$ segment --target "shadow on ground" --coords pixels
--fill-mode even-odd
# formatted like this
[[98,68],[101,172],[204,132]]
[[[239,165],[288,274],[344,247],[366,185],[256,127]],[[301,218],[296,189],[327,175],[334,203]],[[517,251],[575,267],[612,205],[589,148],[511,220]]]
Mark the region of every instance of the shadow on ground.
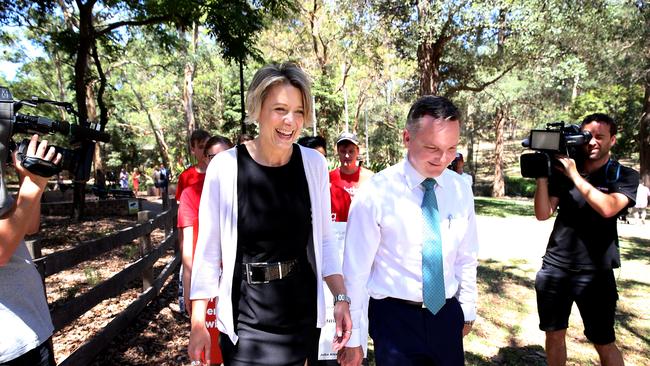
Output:
[[496,294],[503,294],[506,283],[514,284],[525,287],[534,288],[534,281],[530,278],[513,273],[513,271],[518,269],[518,263],[506,264],[502,262],[491,259],[481,260],[477,269],[477,279],[485,285],[489,293]]
[[529,346],[517,347],[504,347],[500,348],[497,354],[491,358],[487,358],[483,356],[468,352],[465,355],[465,364],[469,366],[489,366],[493,365],[506,366],[524,365],[529,366],[543,366],[547,365],[545,353],[543,347],[539,345],[527,345]]
[[645,264],[650,264],[650,240],[642,238],[636,237],[623,237],[620,244],[621,250],[621,255],[623,260],[636,260],[645,262]]

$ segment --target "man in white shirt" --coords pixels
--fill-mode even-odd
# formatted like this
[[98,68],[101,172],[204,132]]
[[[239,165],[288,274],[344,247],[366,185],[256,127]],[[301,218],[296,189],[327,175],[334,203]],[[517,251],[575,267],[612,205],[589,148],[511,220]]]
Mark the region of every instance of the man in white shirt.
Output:
[[370,294],[369,313],[369,334],[373,338],[377,365],[464,365],[462,337],[470,332],[475,317],[477,293],[476,278],[478,243],[472,192],[462,177],[446,168],[455,157],[460,131],[459,112],[452,102],[443,97],[425,96],[416,101],[409,112],[403,138],[408,154],[403,161],[376,174],[359,190],[352,204],[348,220],[343,267],[345,283],[351,302],[338,302],[337,306],[350,306],[353,324],[351,338],[338,358],[342,365],[359,365],[362,357],[359,323],[366,294]]

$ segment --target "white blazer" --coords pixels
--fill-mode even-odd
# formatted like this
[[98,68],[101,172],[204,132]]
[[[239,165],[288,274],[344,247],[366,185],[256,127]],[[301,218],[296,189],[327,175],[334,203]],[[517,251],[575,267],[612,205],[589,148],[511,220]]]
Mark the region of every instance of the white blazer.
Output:
[[[199,209],[199,230],[192,270],[190,299],[204,299],[219,298],[217,309],[217,325],[220,331],[228,335],[233,343],[237,343],[238,337],[235,331],[231,298],[238,237],[237,228],[238,216],[237,183],[237,155],[236,148],[232,148],[214,157],[208,166]],[[325,157],[315,150],[300,146],[303,164],[308,185],[312,214],[312,246],[308,248],[308,257],[316,275],[317,289],[317,327],[322,328],[325,324],[325,308],[323,278],[335,274],[341,274],[341,260],[338,253],[335,239],[332,235],[330,226],[331,216],[329,179]]]

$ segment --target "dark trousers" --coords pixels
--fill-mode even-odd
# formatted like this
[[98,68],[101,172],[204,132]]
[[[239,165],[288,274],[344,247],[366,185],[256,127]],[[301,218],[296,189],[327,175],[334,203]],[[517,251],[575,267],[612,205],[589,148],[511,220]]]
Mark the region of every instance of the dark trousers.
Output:
[[51,339],[48,340],[37,347],[18,357],[5,363],[0,364],[0,366],[52,366],[56,365],[53,351],[52,346]]
[[369,335],[374,339],[376,366],[435,366],[451,366],[464,365],[464,356],[462,331],[464,324],[464,316],[459,303],[456,298],[448,299],[443,307],[434,315],[426,308],[408,303],[398,299],[389,298],[378,300],[370,298],[369,307]]

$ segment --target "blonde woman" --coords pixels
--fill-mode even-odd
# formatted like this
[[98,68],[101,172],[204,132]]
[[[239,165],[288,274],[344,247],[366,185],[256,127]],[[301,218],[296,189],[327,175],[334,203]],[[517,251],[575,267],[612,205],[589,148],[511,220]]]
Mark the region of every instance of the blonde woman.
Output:
[[334,344],[335,350],[343,347],[349,338],[352,327],[348,307],[349,303],[342,280],[340,259],[330,229],[330,203],[328,175],[325,158],[317,151],[294,144],[305,123],[311,123],[312,107],[309,77],[296,65],[288,63],[279,65],[268,65],[257,71],[248,90],[247,99],[248,118],[259,125],[259,136],[216,156],[208,167],[200,205],[199,218],[200,226],[191,283],[192,316],[189,354],[193,365],[210,362],[201,357],[209,354],[209,335],[205,325],[205,306],[211,298],[217,297],[217,322],[222,335],[220,343],[225,365],[302,365],[316,361],[320,329],[325,323],[323,277],[338,301],[335,307],[337,334]]

